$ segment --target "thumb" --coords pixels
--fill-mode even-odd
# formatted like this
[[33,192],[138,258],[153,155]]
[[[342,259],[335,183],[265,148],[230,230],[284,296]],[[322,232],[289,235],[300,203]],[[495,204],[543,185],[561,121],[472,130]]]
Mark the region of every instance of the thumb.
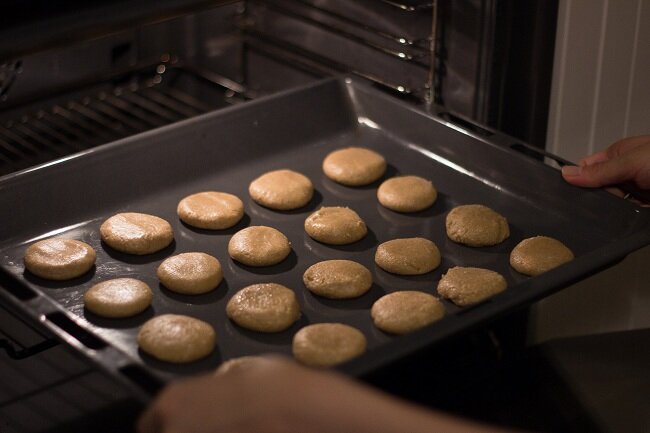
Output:
[[562,176],[567,182],[577,186],[586,187],[599,187],[617,184],[627,180],[629,176],[629,169],[625,165],[621,163],[621,159],[614,159],[601,162],[597,162],[590,165],[576,166],[564,166],[562,169]]

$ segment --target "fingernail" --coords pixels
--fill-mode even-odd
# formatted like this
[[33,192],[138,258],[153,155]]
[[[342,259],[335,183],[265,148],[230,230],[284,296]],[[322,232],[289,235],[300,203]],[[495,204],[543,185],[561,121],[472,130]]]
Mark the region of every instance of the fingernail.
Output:
[[575,177],[580,175],[582,171],[582,167],[578,166],[571,166],[567,165],[567,166],[562,167],[562,174],[567,177]]

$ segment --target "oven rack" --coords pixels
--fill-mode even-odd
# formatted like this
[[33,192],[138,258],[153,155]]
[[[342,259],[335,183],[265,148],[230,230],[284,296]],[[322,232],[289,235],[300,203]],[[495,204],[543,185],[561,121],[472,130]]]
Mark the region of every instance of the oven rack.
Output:
[[139,67],[118,76],[68,91],[53,102],[42,102],[0,123],[0,176],[33,166],[112,141],[201,114],[243,99],[244,89],[233,82],[212,72],[181,67],[173,56],[166,54],[161,57],[162,61],[154,66]]
[[[36,327],[15,309],[0,303],[0,370],[4,372],[0,398],[0,432],[5,433],[18,433],[48,431],[53,424],[67,423],[90,416],[101,417],[101,412],[109,408],[114,409],[123,404],[127,407],[135,407],[126,391],[104,372],[100,371],[40,326]],[[78,431],[70,428],[63,431]],[[29,413],[26,417],[26,407]]]
[[[401,45],[418,47],[426,51],[430,40],[430,37],[420,38],[415,38],[405,35],[389,31],[347,15],[335,11],[326,7],[314,4],[306,0],[293,0],[294,2],[299,3],[312,10],[318,11],[322,14],[335,18],[340,21],[351,24],[359,28],[373,33],[387,40]],[[396,3],[388,1],[384,1],[385,3],[397,6],[401,10],[412,12],[427,7],[434,7],[434,3],[427,2],[425,5],[415,7]],[[269,1],[267,0],[256,0],[259,1]]]
[[[350,11],[341,11],[331,5],[322,5],[309,0],[249,0],[239,17],[238,26],[244,36],[245,50],[249,48],[283,63],[300,68],[320,77],[334,73],[352,75],[363,78],[401,97],[409,98],[418,103],[435,101],[435,95],[439,93],[440,83],[436,73],[439,68],[437,57],[437,33],[438,1],[397,2],[381,0],[378,4],[387,4],[395,8],[388,14],[399,22],[415,17],[414,12],[427,17],[426,32],[417,36],[409,35],[405,28],[387,29],[379,25],[361,21]],[[305,28],[317,29],[324,34],[323,39],[335,45],[342,41],[360,49],[375,52],[382,62],[390,62],[397,65],[403,64],[403,74],[398,74],[401,78],[389,77],[379,68],[372,69],[355,59],[342,59],[320,52],[301,41],[292,40],[291,32],[268,28],[255,12],[257,7],[263,8],[262,17],[269,13],[278,15]],[[414,83],[408,83],[402,78],[414,75],[421,77]]]
[[399,1],[385,0],[381,0],[382,2],[398,8],[408,12],[412,12],[420,10],[424,10],[432,8],[436,1],[426,0]]

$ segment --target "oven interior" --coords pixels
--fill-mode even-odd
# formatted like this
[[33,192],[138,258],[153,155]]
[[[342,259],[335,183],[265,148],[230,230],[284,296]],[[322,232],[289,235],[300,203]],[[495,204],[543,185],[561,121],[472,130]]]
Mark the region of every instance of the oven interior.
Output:
[[[488,0],[448,1],[424,0],[278,0],[214,1],[144,1],[135,7],[122,1],[103,1],[88,5],[74,0],[51,5],[38,1],[8,2],[7,9],[12,22],[0,34],[0,177],[34,167],[81,151],[197,115],[335,75],[351,75],[425,110],[441,106],[446,120],[480,135],[495,129],[517,138],[519,149],[539,159],[544,155],[534,149],[544,147],[557,7],[557,1],[525,2]],[[0,394],[0,430],[4,432],[87,431],[89,419],[103,419],[107,430],[119,413],[129,420],[137,412],[129,394],[47,332],[2,304],[0,331],[0,369],[4,386]],[[523,327],[511,327],[512,321],[526,321],[525,312],[470,337],[461,344],[469,359],[495,359],[524,340]],[[368,379],[380,384],[385,376]]]
[[[83,6],[72,1],[68,8],[52,8],[53,18],[28,15],[31,2],[17,2],[16,25],[5,30],[0,55],[0,175],[28,168],[66,155],[205,112],[304,84],[330,75],[341,74],[361,77],[390,93],[426,108],[432,104],[444,106],[451,121],[480,132],[483,124],[543,149],[552,61],[555,3],[522,5],[517,2],[478,1],[454,2],[371,0],[352,2],[337,0],[258,0],[243,2],[163,2],[138,15],[120,20],[123,6],[120,2],[97,2],[98,6]],[[94,13],[118,17],[99,26]],[[104,31],[91,33],[77,17],[86,17],[89,24]],[[174,17],[165,19],[154,12],[159,10]],[[201,9],[187,13],[189,6]]]

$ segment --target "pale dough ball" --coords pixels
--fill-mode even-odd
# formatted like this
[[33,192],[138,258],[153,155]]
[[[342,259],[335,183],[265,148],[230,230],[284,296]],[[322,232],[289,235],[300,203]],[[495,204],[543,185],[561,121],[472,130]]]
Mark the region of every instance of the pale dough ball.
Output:
[[216,340],[216,333],[211,325],[198,319],[182,315],[166,314],[152,318],[145,323],[140,330],[137,337],[138,344],[142,351],[160,360],[175,363],[188,363],[205,357],[214,351]]
[[240,221],[244,214],[244,206],[242,201],[235,195],[222,192],[209,191],[192,194],[182,199],[177,206],[177,214],[182,221],[191,226],[203,229],[218,230],[222,230],[232,227]]
[[510,265],[517,271],[523,274],[531,276],[537,276],[574,259],[574,255],[572,251],[561,242],[553,238],[544,236],[538,236],[522,240],[512,251],[510,257]]
[[102,317],[113,318],[121,318],[130,317],[138,314],[148,308],[152,301],[153,293],[149,286],[144,282],[133,278],[118,278],[101,282],[93,286],[85,293],[83,298],[85,307],[91,312]]
[[383,182],[378,188],[377,195],[380,204],[387,208],[395,211],[404,213],[421,211],[426,209],[433,205],[437,197],[437,192],[431,181],[417,176],[400,176],[391,178]]
[[419,275],[427,273],[433,270],[439,266],[441,262],[441,256],[438,248],[433,242],[428,239],[416,237],[418,238],[405,238],[390,240],[379,245],[376,251],[375,258],[375,263],[385,271],[400,275]]
[[287,237],[277,229],[265,226],[252,226],[241,230],[233,235],[228,245],[228,252],[231,258],[243,264],[250,266],[270,266],[281,262],[291,253],[291,246]]
[[446,272],[442,277],[437,288],[438,293],[444,298],[449,299],[457,305],[462,306],[466,306],[478,303],[503,291],[507,288],[507,283],[504,277],[497,272],[482,268],[468,267],[453,267]]
[[119,213],[109,218],[101,225],[100,230],[102,240],[113,249],[125,253],[140,255],[150,254],[158,251],[168,246],[173,240],[173,233],[171,225],[163,219],[156,216],[140,213]]
[[268,172],[253,180],[249,186],[249,193],[252,199],[259,204],[268,208],[279,210],[290,210],[299,208],[305,206],[311,200],[314,190],[312,183],[309,178],[300,173],[291,170],[283,169]]
[[205,253],[197,252],[191,252],[187,253],[182,253],[165,259],[159,266],[157,270],[157,276],[162,284],[171,291],[183,294],[202,294],[214,290],[221,282],[223,278],[223,272],[219,261],[214,257]]
[[386,169],[386,162],[383,156],[376,152],[366,148],[354,147],[350,147],[334,151],[327,155],[323,162],[322,167],[326,176],[332,180],[341,184],[349,186],[361,186],[369,184],[380,178],[384,173]]
[[423,292],[415,291],[401,291],[388,294],[377,300],[373,305],[371,309],[371,316],[376,327],[383,331],[393,334],[405,334],[416,330],[426,326],[442,318],[445,313],[444,306],[438,299],[431,295]]
[[509,237],[510,234],[507,220],[503,216],[486,206],[477,204],[457,206],[449,212],[446,218],[446,227],[447,235],[452,241],[473,247],[491,246],[500,243]]
[[215,371],[215,375],[220,375],[235,372],[242,372],[244,373],[252,368],[257,364],[265,361],[265,357],[259,356],[249,355],[251,356],[243,356],[235,358],[230,359],[222,363]]
[[366,338],[362,332],[351,326],[339,323],[322,323],[305,326],[293,336],[292,351],[296,360],[305,365],[315,367],[331,367],[348,361],[364,353],[367,345]]
[[359,297],[368,291],[372,285],[372,274],[366,267],[356,262],[349,260],[327,260],[315,264],[308,268],[303,275],[303,281],[306,287],[314,294],[328,298],[335,299],[346,299]]
[[96,254],[93,248],[84,242],[76,240],[60,238],[51,238],[36,242],[27,248],[24,258],[25,266],[27,270],[35,275],[45,279],[54,280],[68,280],[82,275],[89,271],[94,265],[96,258]]
[[362,239],[367,233],[367,228],[365,223],[356,212],[349,208],[345,207],[323,207],[310,215],[305,221],[304,226],[307,233],[310,237],[322,243],[334,245],[344,245],[356,242]]
[[249,330],[264,332],[280,332],[290,327],[300,316],[300,308],[295,295],[292,290],[282,285],[273,283],[264,283],[248,286],[238,291],[228,302],[226,308],[227,316],[238,325]]

